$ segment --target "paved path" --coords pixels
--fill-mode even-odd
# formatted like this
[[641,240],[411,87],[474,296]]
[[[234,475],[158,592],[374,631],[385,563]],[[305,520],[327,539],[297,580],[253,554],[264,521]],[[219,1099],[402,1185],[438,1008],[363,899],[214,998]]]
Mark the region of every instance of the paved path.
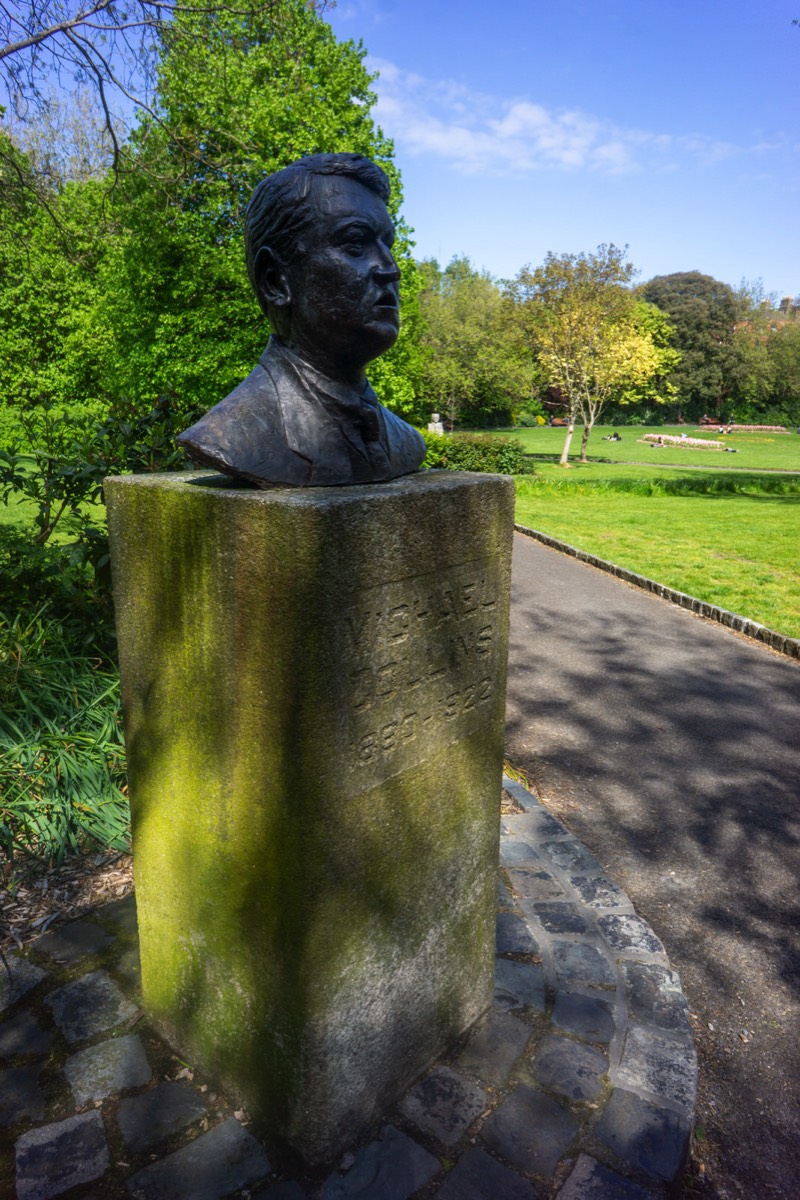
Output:
[[247,1129],[247,1118],[198,1071],[185,1066],[149,1026],[139,1007],[135,897],[108,904],[87,918],[47,932],[0,974],[0,1197],[40,1200],[66,1195],[95,1200],[218,1200],[235,1195],[260,1200],[530,1200],[663,1200],[671,1182],[682,1178],[694,1112],[696,1059],[686,1000],[659,941],[585,848],[522,787],[506,780],[520,810],[503,816],[494,1004],[488,1015],[453,1052],[428,1072],[360,1145],[312,1176],[292,1168],[264,1130]]
[[508,752],[512,762],[526,769],[546,803],[598,857],[664,942],[683,983],[704,1049],[699,1116],[705,1128],[710,1165],[704,1196],[797,1199],[800,1176],[800,901],[800,664],[516,534],[508,713]]

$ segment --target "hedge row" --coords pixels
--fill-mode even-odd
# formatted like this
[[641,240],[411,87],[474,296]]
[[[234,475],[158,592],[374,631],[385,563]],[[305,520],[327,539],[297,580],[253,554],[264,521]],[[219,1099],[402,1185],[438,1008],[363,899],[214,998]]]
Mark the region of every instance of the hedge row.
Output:
[[422,467],[513,475],[532,474],[533,470],[522,443],[517,438],[467,433],[439,434],[421,430],[427,446],[427,454]]

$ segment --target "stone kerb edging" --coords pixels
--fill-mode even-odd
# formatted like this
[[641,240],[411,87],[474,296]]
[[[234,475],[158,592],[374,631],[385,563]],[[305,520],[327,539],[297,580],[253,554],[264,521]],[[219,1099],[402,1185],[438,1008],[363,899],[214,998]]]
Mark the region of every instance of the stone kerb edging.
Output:
[[772,649],[789,657],[800,659],[800,640],[783,635],[761,624],[677,590],[591,554],[553,537],[515,522],[516,531],[554,549],[611,574],[618,578],[705,618],[714,621],[765,644]]
[[[504,776],[504,786],[524,811],[502,817],[501,863],[510,888],[498,916],[498,951],[521,951],[528,931],[542,960],[545,988],[552,1000],[551,1025],[579,1042],[551,1035],[537,1048],[536,1063],[539,1085],[558,1089],[559,1076],[583,1078],[587,1088],[584,1098],[595,1111],[582,1131],[583,1170],[592,1162],[598,1185],[607,1171],[619,1171],[651,1186],[679,1193],[690,1146],[697,1091],[697,1059],[686,998],[659,939],[589,851],[520,784]],[[560,1200],[573,1200],[607,1193],[580,1190],[576,1172],[559,1193]],[[619,1196],[642,1196],[638,1188],[618,1180]],[[592,1076],[599,1071],[609,1080],[604,1090],[591,1090]]]

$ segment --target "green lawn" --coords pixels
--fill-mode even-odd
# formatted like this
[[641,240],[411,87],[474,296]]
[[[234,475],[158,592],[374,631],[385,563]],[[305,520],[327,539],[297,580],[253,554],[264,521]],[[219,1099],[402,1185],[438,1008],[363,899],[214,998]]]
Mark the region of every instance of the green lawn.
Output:
[[[538,459],[536,476],[517,480],[517,521],[665,584],[731,610],[791,636],[800,637],[800,438],[796,435],[739,435],[750,449],[737,456],[669,448],[657,452],[635,442],[639,431],[621,428],[622,443],[597,442],[619,458],[615,463],[575,463],[568,469]],[[557,453],[563,443],[563,429],[514,431],[540,454]],[[686,471],[687,462],[700,468]]]
[[[588,458],[610,460],[616,462],[645,462],[661,466],[698,467],[715,469],[800,470],[800,436],[796,433],[740,433],[734,432],[723,437],[700,431],[692,425],[656,427],[617,427],[622,440],[618,443],[604,441],[603,436],[612,432],[612,427],[597,427],[590,436],[587,450]],[[558,459],[565,441],[566,429],[545,427],[507,430],[522,441],[528,454]],[[681,432],[707,441],[721,441],[736,450],[736,454],[710,449],[667,447],[659,449],[640,440],[645,433],[680,436]],[[582,429],[577,425],[571,446],[570,461],[578,460]]]

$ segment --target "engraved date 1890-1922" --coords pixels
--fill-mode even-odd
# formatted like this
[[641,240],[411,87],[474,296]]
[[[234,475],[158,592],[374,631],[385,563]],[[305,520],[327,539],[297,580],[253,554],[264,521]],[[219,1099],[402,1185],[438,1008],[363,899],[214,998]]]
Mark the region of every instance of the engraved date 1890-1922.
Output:
[[431,711],[423,713],[412,711],[366,733],[349,747],[357,764],[366,765],[391,754],[415,740],[418,735],[432,726],[451,721],[491,701],[493,691],[491,677],[485,677],[475,682],[442,695],[437,699]]

